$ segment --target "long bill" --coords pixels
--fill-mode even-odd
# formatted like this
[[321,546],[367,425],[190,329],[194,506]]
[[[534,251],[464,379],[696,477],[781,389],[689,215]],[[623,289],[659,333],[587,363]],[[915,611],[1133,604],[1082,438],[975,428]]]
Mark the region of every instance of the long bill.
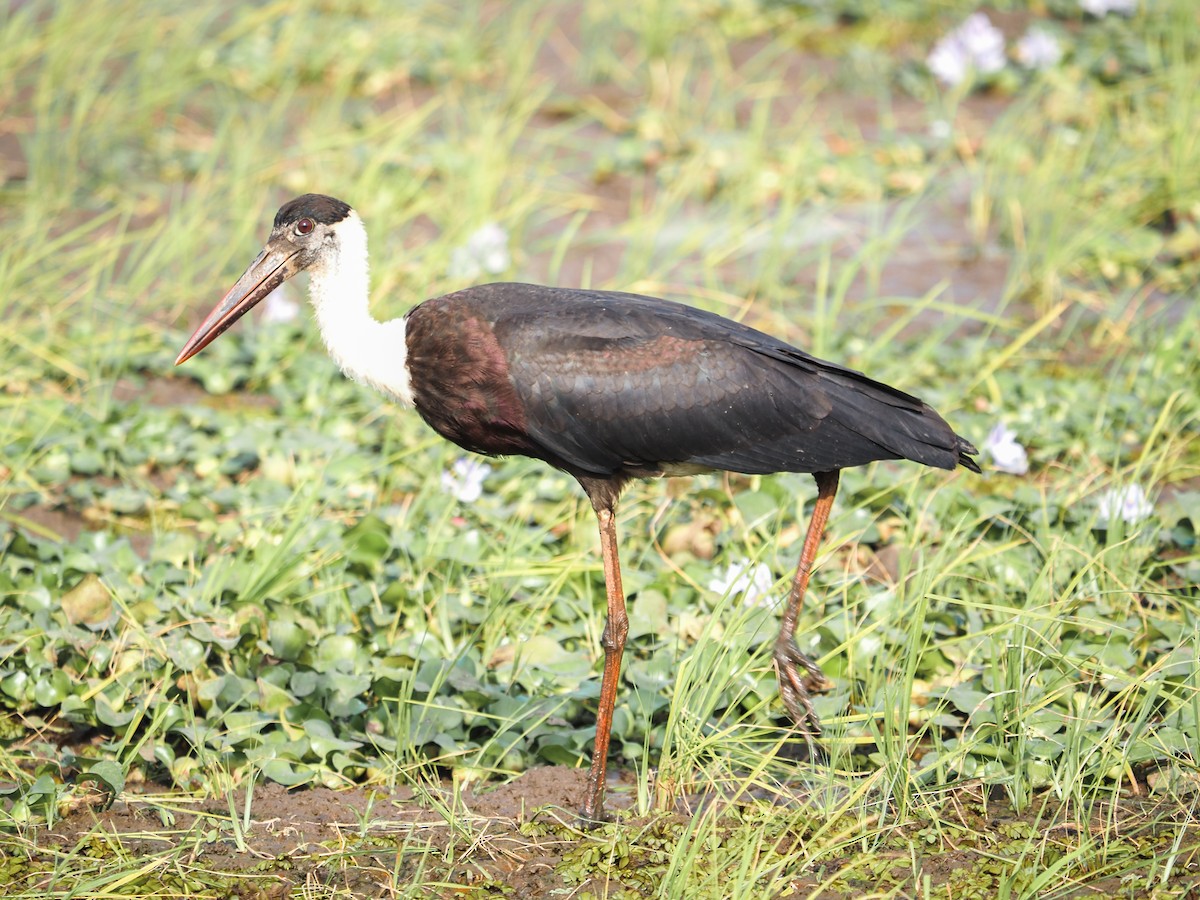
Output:
[[289,278],[301,270],[296,260],[299,249],[286,242],[272,242],[267,244],[234,285],[208,315],[204,321],[188,340],[175,361],[177,367],[198,353],[232,326],[235,322]]

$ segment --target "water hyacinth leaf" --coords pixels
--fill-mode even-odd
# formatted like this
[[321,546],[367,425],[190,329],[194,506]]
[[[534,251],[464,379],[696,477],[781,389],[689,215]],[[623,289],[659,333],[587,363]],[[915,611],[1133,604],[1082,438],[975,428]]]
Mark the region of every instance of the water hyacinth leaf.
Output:
[[319,672],[340,671],[355,671],[358,667],[361,650],[354,638],[343,633],[324,636],[318,643],[314,659],[314,666]]
[[1187,755],[1194,751],[1194,736],[1174,727],[1164,726],[1156,729],[1155,738],[1167,751],[1174,754]]
[[314,780],[315,770],[310,766],[296,763],[283,759],[273,758],[257,762],[259,769],[266,778],[287,787],[292,787],[307,784]]
[[217,469],[225,476],[234,476],[257,468],[259,461],[259,454],[254,450],[248,449],[223,457]]
[[334,771],[338,772],[349,778],[357,778],[361,776],[363,769],[363,759],[339,751],[333,753],[330,762]]
[[409,590],[407,586],[397,577],[392,577],[380,593],[380,600],[386,610],[400,605],[408,598]]
[[168,563],[173,566],[183,568],[195,555],[199,546],[199,541],[195,535],[187,532],[176,532],[156,538],[151,546],[149,555],[151,561]]
[[277,714],[297,704],[298,700],[284,689],[270,683],[263,679],[259,679],[259,689],[258,705],[267,713]]
[[102,454],[94,449],[88,448],[83,448],[73,454],[70,459],[71,470],[78,475],[95,475],[102,471],[104,464],[104,458]]
[[201,682],[197,691],[197,699],[204,703],[208,703],[223,709],[231,709],[241,704],[247,697],[257,693],[257,685],[253,682],[231,673],[227,673]]
[[203,385],[206,393],[216,396],[227,394],[240,382],[240,376],[235,367],[224,365],[217,365],[191,370],[189,374],[199,379]]
[[24,701],[29,699],[31,680],[29,674],[23,670],[18,670],[7,675],[0,682],[0,691],[15,700]]
[[[508,664],[524,665],[536,667],[551,667],[562,663],[576,660],[578,656],[564,649],[560,642],[547,635],[535,635],[513,646],[515,658]],[[506,668],[506,664],[500,664],[498,668]]]
[[1169,532],[1172,541],[1180,548],[1189,549],[1196,547],[1196,521],[1190,518],[1179,518]]
[[298,698],[308,697],[315,692],[323,681],[323,676],[311,670],[305,669],[300,669],[290,678],[290,690]]
[[115,619],[115,609],[112,597],[108,589],[97,575],[89,574],[63,595],[59,602],[68,622],[73,625],[81,625],[96,630],[111,624]]
[[477,565],[481,561],[486,546],[479,530],[475,528],[466,528],[450,544],[445,547],[442,556],[448,561],[456,562],[468,567]]
[[164,703],[160,701],[154,710],[155,721],[163,730],[170,730],[175,728],[187,718],[188,707],[182,702],[174,702]]
[[229,651],[235,648],[241,641],[241,633],[234,630],[224,623],[211,623],[203,621],[196,621],[189,626],[189,630],[198,641],[206,644],[210,643],[215,644],[223,650]]
[[[152,759],[160,765],[169,770],[175,765],[177,757],[174,750],[169,744],[161,742],[155,742],[150,750],[149,758]],[[143,758],[147,758],[144,749],[142,753]]]
[[313,750],[317,755],[323,758],[328,756],[337,750],[344,751],[354,750],[362,746],[361,742],[341,739],[334,735],[332,728],[329,723],[323,719],[310,719],[304,723],[304,729]]
[[208,503],[198,499],[190,499],[181,504],[179,512],[181,518],[198,521],[207,521],[213,519],[213,513]]
[[44,485],[59,484],[67,480],[71,473],[70,455],[64,451],[59,450],[46,453],[31,469],[32,476],[38,483]]
[[179,669],[185,672],[191,672],[202,664],[207,657],[207,649],[205,645],[191,637],[176,633],[169,637],[165,642],[165,648],[168,659]]
[[34,690],[34,702],[39,706],[49,708],[58,707],[69,695],[72,687],[70,679],[62,669],[57,669],[36,679]]
[[780,505],[777,499],[764,491],[743,491],[734,496],[734,500],[737,510],[748,527],[759,527],[773,522],[780,515]]
[[309,646],[311,631],[300,624],[290,612],[283,612],[272,618],[268,626],[268,636],[269,648],[272,655],[282,660],[296,661]]
[[93,782],[100,786],[107,794],[107,801],[104,808],[110,806],[124,789],[125,783],[125,774],[121,766],[115,762],[107,760],[102,760],[92,764],[76,778],[77,783]]
[[148,509],[151,499],[149,493],[140,489],[122,486],[112,488],[104,492],[100,501],[103,506],[118,514],[131,515],[143,513]]
[[345,556],[353,564],[364,568],[369,572],[375,571],[389,555],[391,548],[391,527],[376,515],[367,515],[345,532]]
[[644,664],[629,672],[626,678],[641,691],[655,693],[659,692],[671,685],[675,682],[676,667],[678,663],[669,652],[659,652],[650,657]]
[[288,665],[269,665],[257,669],[257,677],[260,682],[265,682],[277,687],[286,688],[294,670],[294,666]]
[[28,806],[30,810],[44,817],[49,821],[53,821],[56,811],[58,796],[63,787],[48,774],[41,774],[30,784],[24,788],[22,799]]
[[457,740],[462,739],[465,716],[460,710],[446,706],[429,707],[422,714],[422,720],[434,729],[435,733],[434,741],[444,746],[454,747]]
[[1200,558],[1192,558],[1182,563],[1173,563],[1170,568],[1184,584],[1200,584]]
[[240,709],[226,712],[223,717],[224,732],[221,737],[226,746],[231,748],[236,746],[248,738],[252,738],[274,725],[274,718],[257,709]]
[[966,685],[959,685],[945,691],[944,696],[960,711],[970,716],[977,714],[981,709],[985,708],[989,701],[989,694]]
[[[50,612],[57,609],[57,605],[49,588],[41,584],[37,584],[29,587],[18,597],[17,601],[22,609],[36,615]],[[16,592],[16,583],[12,577],[0,572],[0,593]]]
[[326,702],[332,715],[341,716],[357,715],[365,709],[365,704],[361,698],[367,693],[371,686],[372,680],[371,676],[336,672],[329,672],[324,677],[324,683],[329,692]]
[[138,712],[136,708],[127,708],[123,697],[118,705],[114,705],[106,695],[102,693],[95,696],[93,708],[96,720],[105,725],[115,728],[121,728],[133,721]]
[[639,592],[636,602],[631,605],[628,613],[629,623],[629,639],[635,639],[645,635],[658,636],[666,630],[668,622],[668,603],[666,595],[657,590],[651,589]]

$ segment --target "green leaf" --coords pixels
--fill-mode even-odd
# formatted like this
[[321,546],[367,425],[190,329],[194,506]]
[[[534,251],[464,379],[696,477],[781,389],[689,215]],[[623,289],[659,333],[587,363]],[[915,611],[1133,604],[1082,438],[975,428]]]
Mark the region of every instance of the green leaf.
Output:
[[120,765],[113,761],[102,760],[92,764],[76,778],[77,783],[92,781],[104,788],[108,794],[106,808],[110,807],[119,794],[124,790],[125,782],[125,774]]
[[304,724],[304,730],[309,739],[314,752],[319,756],[323,758],[328,756],[336,750],[347,751],[355,749],[361,746],[361,742],[340,739],[333,734],[333,730],[329,723],[321,719],[309,719]]
[[185,672],[191,672],[202,664],[207,657],[207,649],[205,645],[191,637],[176,633],[166,643],[166,653],[168,657],[175,666]]
[[264,776],[273,781],[288,787],[303,785],[313,781],[315,776],[315,770],[310,766],[291,762],[281,759],[269,759],[259,763],[259,767]]
[[97,629],[111,623],[115,618],[112,596],[99,577],[90,573],[61,597],[60,605],[69,623],[75,625],[83,625],[93,629]]
[[116,513],[128,515],[144,513],[150,504],[150,495],[145,491],[139,489],[127,487],[115,487],[105,492],[101,498],[101,503]]

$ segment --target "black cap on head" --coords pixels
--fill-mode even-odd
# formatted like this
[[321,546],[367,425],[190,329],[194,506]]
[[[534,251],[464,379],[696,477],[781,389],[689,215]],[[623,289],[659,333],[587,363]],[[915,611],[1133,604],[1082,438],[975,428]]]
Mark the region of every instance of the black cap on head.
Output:
[[330,225],[341,221],[347,217],[351,211],[351,207],[342,201],[329,196],[309,193],[286,202],[279,210],[273,223],[276,228],[293,223],[302,218],[306,217],[323,224]]

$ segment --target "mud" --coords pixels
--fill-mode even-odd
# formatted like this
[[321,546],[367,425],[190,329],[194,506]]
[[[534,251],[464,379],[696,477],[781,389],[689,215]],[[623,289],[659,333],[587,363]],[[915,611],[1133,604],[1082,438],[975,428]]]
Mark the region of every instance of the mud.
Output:
[[[288,790],[277,784],[257,784],[249,794],[249,815],[245,818],[246,789],[236,787],[231,794],[237,820],[246,823],[240,846],[230,827],[230,798],[197,800],[152,789],[141,795],[127,793],[107,810],[83,800],[46,833],[45,842],[65,851],[99,835],[119,835],[125,852],[147,856],[182,854],[188,864],[231,875],[260,874],[265,882],[254,896],[286,896],[292,888],[313,882],[338,883],[358,896],[370,896],[396,882],[396,868],[417,867],[427,855],[442,856],[443,848],[461,846],[459,857],[470,862],[446,865],[443,877],[464,884],[498,882],[534,896],[544,896],[552,885],[563,885],[555,869],[585,833],[579,828],[574,806],[583,793],[587,771],[558,766],[532,769],[508,784],[455,791],[450,784],[384,790],[311,788]],[[627,797],[615,790],[610,803],[616,810],[628,805]]]

